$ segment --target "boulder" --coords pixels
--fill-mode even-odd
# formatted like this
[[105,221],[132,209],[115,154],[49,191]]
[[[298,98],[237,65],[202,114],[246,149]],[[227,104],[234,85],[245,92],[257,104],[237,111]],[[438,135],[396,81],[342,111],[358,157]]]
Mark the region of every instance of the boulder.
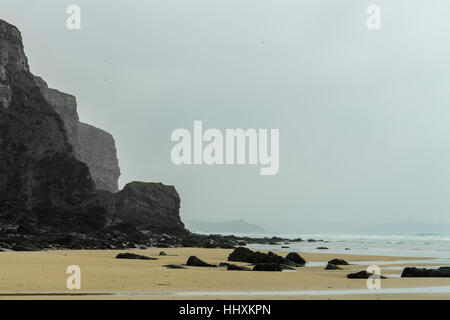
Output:
[[299,266],[303,266],[306,264],[306,260],[299,255],[298,253],[292,252],[291,252],[285,258],[288,263],[291,262]]
[[217,267],[216,265],[212,265],[207,263],[195,256],[190,256],[186,263],[187,266],[205,267]]

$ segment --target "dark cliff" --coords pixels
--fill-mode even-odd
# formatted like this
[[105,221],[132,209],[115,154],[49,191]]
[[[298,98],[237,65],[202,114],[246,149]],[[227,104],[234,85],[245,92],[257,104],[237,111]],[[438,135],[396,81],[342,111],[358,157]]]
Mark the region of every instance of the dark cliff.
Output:
[[88,231],[102,226],[105,222],[105,210],[97,202],[94,184],[90,176],[88,166],[76,159],[72,151],[72,147],[68,141],[63,121],[42,95],[29,70],[27,59],[24,53],[20,32],[13,26],[0,20],[0,79],[2,107],[0,109],[0,217],[3,223],[17,223],[23,225],[32,225],[36,227],[51,226],[63,230]]
[[79,122],[75,97],[48,88],[43,80],[32,75],[24,52],[20,32],[15,27],[0,19],[0,242],[19,242],[32,239],[51,247],[52,243],[71,247],[70,243],[83,247],[97,247],[96,243],[123,245],[123,241],[147,241],[156,235],[165,233],[182,234],[187,232],[179,216],[180,198],[174,188],[158,184],[132,183],[119,193],[113,193],[96,189],[116,191],[119,171],[113,137],[101,130]]
[[79,160],[87,164],[97,189],[113,192],[118,192],[118,181],[120,174],[120,170],[117,157],[114,137],[105,131],[79,121],[76,98],[69,94],[61,92],[55,89],[48,88],[47,84],[41,77],[35,77],[35,81],[45,98],[55,110],[60,115],[64,122],[69,142],[73,147],[75,157]]

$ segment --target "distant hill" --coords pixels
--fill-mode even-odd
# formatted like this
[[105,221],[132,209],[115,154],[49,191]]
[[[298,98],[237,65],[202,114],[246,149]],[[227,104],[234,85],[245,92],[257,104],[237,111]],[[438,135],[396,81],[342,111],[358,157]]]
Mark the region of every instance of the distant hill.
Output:
[[212,222],[192,220],[186,220],[184,221],[187,228],[188,229],[193,232],[216,233],[266,233],[268,232],[258,225],[248,223],[242,219],[226,222]]

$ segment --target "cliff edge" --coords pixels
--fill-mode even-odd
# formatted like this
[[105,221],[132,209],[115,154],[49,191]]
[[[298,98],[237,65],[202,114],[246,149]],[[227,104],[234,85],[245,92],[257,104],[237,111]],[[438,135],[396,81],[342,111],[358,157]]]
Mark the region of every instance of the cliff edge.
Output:
[[117,180],[120,174],[114,140],[109,133],[79,121],[75,97],[49,88],[44,80],[31,74],[23,47],[21,34],[16,27],[0,19],[0,247],[6,247],[25,242],[43,248],[63,247],[68,248],[113,248],[127,247],[128,243],[136,242],[148,244],[162,236],[187,234],[179,215],[180,198],[174,187],[148,183],[131,183],[118,193]]

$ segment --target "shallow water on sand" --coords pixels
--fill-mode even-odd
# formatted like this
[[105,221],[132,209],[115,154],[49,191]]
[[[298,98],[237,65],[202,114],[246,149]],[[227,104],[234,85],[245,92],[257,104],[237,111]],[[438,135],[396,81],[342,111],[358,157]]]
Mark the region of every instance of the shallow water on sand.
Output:
[[219,296],[305,296],[336,295],[353,295],[376,294],[424,294],[428,293],[432,294],[441,293],[450,293],[450,286],[437,286],[435,287],[405,288],[389,288],[376,290],[360,289],[338,290],[310,290],[288,291],[194,291],[172,292],[124,292],[92,293],[8,293],[4,293],[0,294],[0,297],[28,297],[49,296],[53,297],[76,296],[86,297],[91,296],[102,296],[109,297],[113,296],[118,297],[127,297],[138,296],[142,297],[149,296],[160,296],[185,297],[194,296],[198,297]]

